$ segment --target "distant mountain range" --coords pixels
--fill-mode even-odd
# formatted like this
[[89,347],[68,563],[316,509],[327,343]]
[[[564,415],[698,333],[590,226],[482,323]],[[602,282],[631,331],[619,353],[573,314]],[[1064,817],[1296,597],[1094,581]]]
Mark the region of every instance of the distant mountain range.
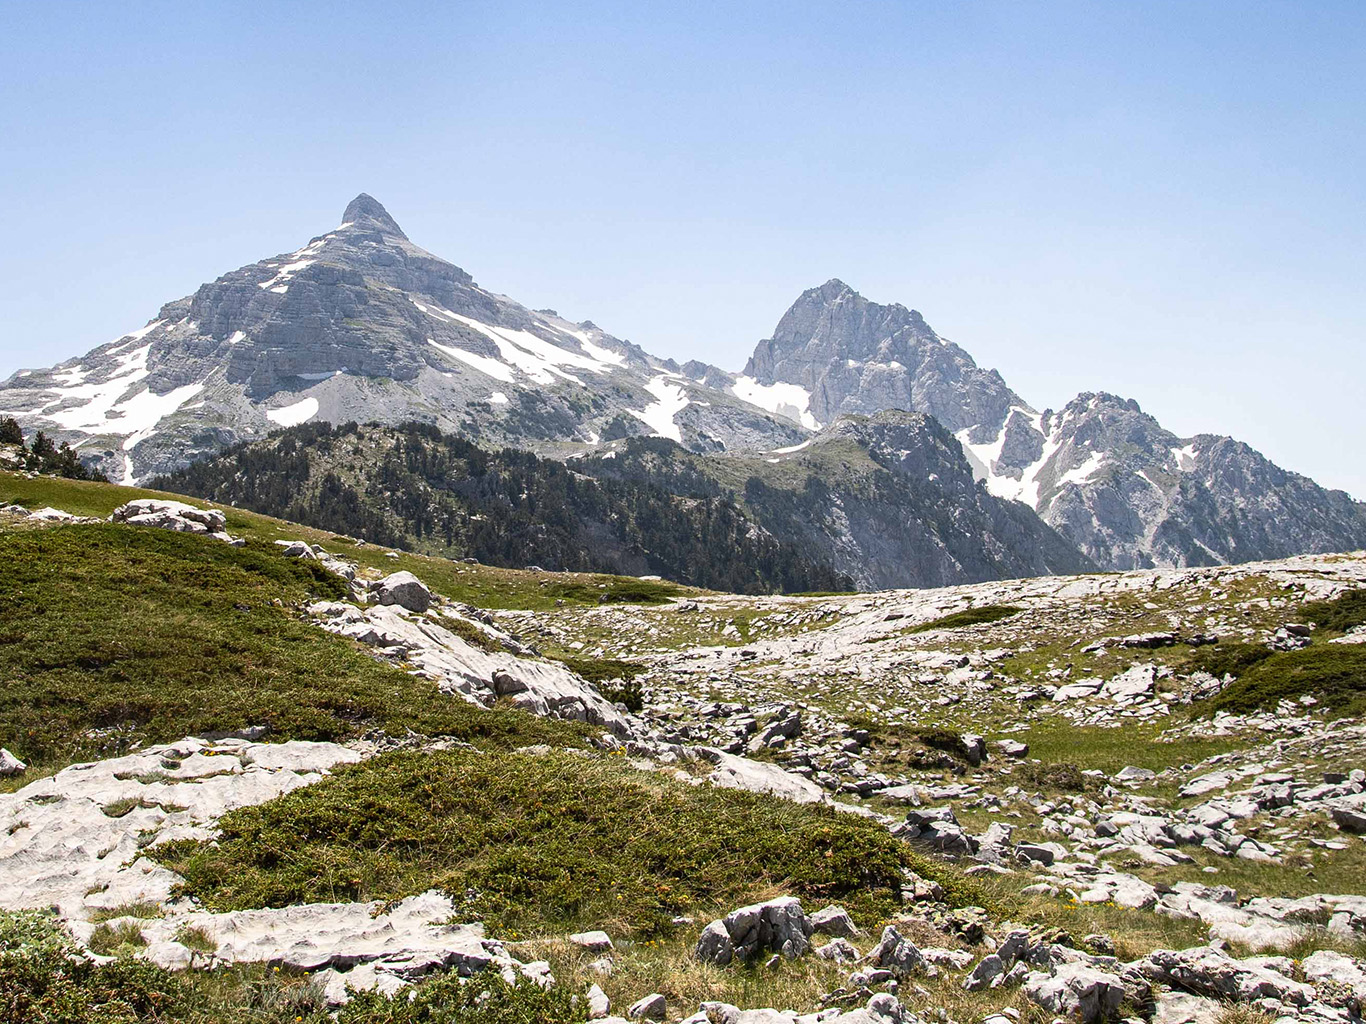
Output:
[[[19,371],[0,387],[0,414],[75,446],[83,459],[124,483],[170,472],[286,427],[307,423],[427,423],[488,448],[514,447],[575,464],[575,473],[660,474],[680,496],[708,478],[781,545],[795,545],[818,574],[832,567],[864,587],[946,583],[1085,568],[1212,564],[1366,547],[1366,505],[1278,467],[1244,444],[1216,435],[1176,438],[1130,400],[1083,393],[1059,411],[1037,411],[960,347],[939,337],[915,310],[870,302],[838,280],[802,293],[738,374],[702,363],[660,359],[586,321],[576,323],[480,288],[466,272],[414,246],[377,200],[361,194],[346,208],[341,225],[294,251],[231,272],[162,308],[146,326],[55,367]],[[628,440],[651,435],[678,445],[631,448]]]

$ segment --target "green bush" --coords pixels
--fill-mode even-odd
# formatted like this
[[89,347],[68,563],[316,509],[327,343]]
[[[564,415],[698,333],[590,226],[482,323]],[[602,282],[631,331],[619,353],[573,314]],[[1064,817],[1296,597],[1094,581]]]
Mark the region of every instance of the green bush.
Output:
[[1218,694],[1202,702],[1197,710],[1210,714],[1220,711],[1245,713],[1274,708],[1280,700],[1296,700],[1305,695],[1313,696],[1321,706],[1343,714],[1366,714],[1366,649],[1359,645],[1316,644],[1300,650],[1276,653],[1258,662]]
[[339,1013],[338,1024],[581,1024],[586,1014],[585,1008],[576,1007],[574,998],[562,987],[545,988],[524,978],[518,978],[516,984],[509,984],[500,977],[490,973],[475,980],[465,981],[454,975],[446,975],[390,999],[374,992],[360,993]]
[[479,914],[501,931],[553,932],[614,920],[648,932],[662,931],[674,915],[737,905],[766,887],[781,886],[814,902],[840,900],[866,919],[878,918],[896,907],[903,868],[936,873],[875,822],[823,808],[728,789],[689,785],[626,765],[608,756],[451,753],[395,753],[341,768],[314,786],[221,818],[217,842],[166,844],[152,854],[184,876],[183,892],[215,910],[273,907],[314,901],[396,899],[437,886],[464,902],[462,919]]
[[907,629],[906,633],[916,633],[942,629],[954,629],[999,621],[1019,613],[1023,609],[1013,606],[984,606],[962,610],[931,621],[915,625]]
[[640,712],[645,704],[642,686],[635,678],[646,670],[643,664],[616,659],[604,659],[565,657],[559,659],[566,667],[597,687],[600,693],[610,702],[623,704],[629,711]]
[[99,965],[80,957],[51,917],[39,913],[0,914],[0,1019],[7,1024],[131,1024],[151,1020],[163,1020],[183,999],[183,986],[175,976],[145,961],[122,959]]
[[1348,591],[1334,599],[1316,602],[1307,602],[1301,606],[1298,618],[1302,621],[1314,623],[1321,629],[1344,633],[1357,626],[1366,624],[1366,588]]
[[1239,677],[1249,669],[1272,656],[1275,652],[1265,645],[1239,642],[1229,642],[1193,648],[1184,667],[1185,671],[1191,672],[1202,671],[1221,679],[1229,675]]

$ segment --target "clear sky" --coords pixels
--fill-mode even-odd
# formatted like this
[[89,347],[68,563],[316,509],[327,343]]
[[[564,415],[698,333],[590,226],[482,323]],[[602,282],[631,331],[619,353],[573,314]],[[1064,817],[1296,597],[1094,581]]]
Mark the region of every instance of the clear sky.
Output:
[[468,269],[483,286],[600,326],[657,354],[738,367],[801,290],[837,276],[874,300],[911,305],[1039,409],[1097,389],[1132,397],[1177,433],[1232,433],[1290,468],[1366,498],[1366,3],[1348,2],[843,2],[309,3],[63,3],[5,0],[0,18],[0,375],[79,354],[149,320],[159,305],[234,267],[292,249],[337,224],[346,201],[362,190],[377,196],[418,244]]

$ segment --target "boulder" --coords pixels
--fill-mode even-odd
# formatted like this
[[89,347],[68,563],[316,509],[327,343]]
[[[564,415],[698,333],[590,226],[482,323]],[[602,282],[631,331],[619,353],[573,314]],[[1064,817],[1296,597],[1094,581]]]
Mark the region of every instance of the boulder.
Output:
[[919,948],[909,940],[903,937],[894,925],[887,925],[884,929],[877,945],[865,956],[865,960],[874,966],[882,968],[902,977],[924,971],[926,962]]
[[657,993],[646,996],[631,1005],[627,1012],[628,1018],[639,1020],[664,1020],[666,1015],[666,1000],[664,995]]
[[1119,977],[1083,962],[1059,964],[1054,973],[1034,972],[1026,978],[1024,989],[1026,997],[1052,1013],[1071,1018],[1078,1018],[1085,1024],[1097,1024],[1115,1015],[1125,996],[1125,989]]
[[994,742],[993,746],[1004,756],[1015,759],[1027,757],[1029,750],[1028,744],[1021,741],[1010,739],[1001,739]]
[[818,911],[809,918],[814,931],[837,937],[845,938],[858,935],[859,931],[846,911],[842,907],[831,905]]
[[398,605],[410,611],[419,613],[427,611],[432,602],[432,595],[426,585],[409,571],[398,571],[387,576],[372,585],[372,593],[380,605]]
[[8,750],[0,747],[0,776],[13,776],[21,774],[27,769],[27,765]]
[[156,527],[181,532],[208,534],[221,534],[227,525],[224,513],[215,509],[202,509],[182,502],[163,499],[144,498],[131,501],[117,508],[109,517],[112,522]]
[[610,1012],[610,1000],[603,990],[595,983],[588,988],[586,999],[587,1005],[587,1020],[595,1020],[606,1018]]
[[765,902],[736,909],[724,918],[712,922],[703,930],[695,950],[697,959],[723,966],[734,958],[749,961],[770,950],[787,958],[795,958],[808,952],[813,927],[796,897],[782,897]]
[[606,932],[599,930],[577,933],[569,935],[569,943],[582,948],[591,953],[603,953],[613,949],[613,942]]
[[1366,811],[1345,807],[1333,807],[1331,811],[1334,822],[1344,831],[1356,834],[1366,834]]

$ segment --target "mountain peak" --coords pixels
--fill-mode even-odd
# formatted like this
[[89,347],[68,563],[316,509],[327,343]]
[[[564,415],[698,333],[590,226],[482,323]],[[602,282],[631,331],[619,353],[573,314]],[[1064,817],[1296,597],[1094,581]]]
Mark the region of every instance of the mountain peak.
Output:
[[380,202],[368,194],[362,192],[348,204],[343,215],[342,223],[371,227],[406,240],[408,238]]

